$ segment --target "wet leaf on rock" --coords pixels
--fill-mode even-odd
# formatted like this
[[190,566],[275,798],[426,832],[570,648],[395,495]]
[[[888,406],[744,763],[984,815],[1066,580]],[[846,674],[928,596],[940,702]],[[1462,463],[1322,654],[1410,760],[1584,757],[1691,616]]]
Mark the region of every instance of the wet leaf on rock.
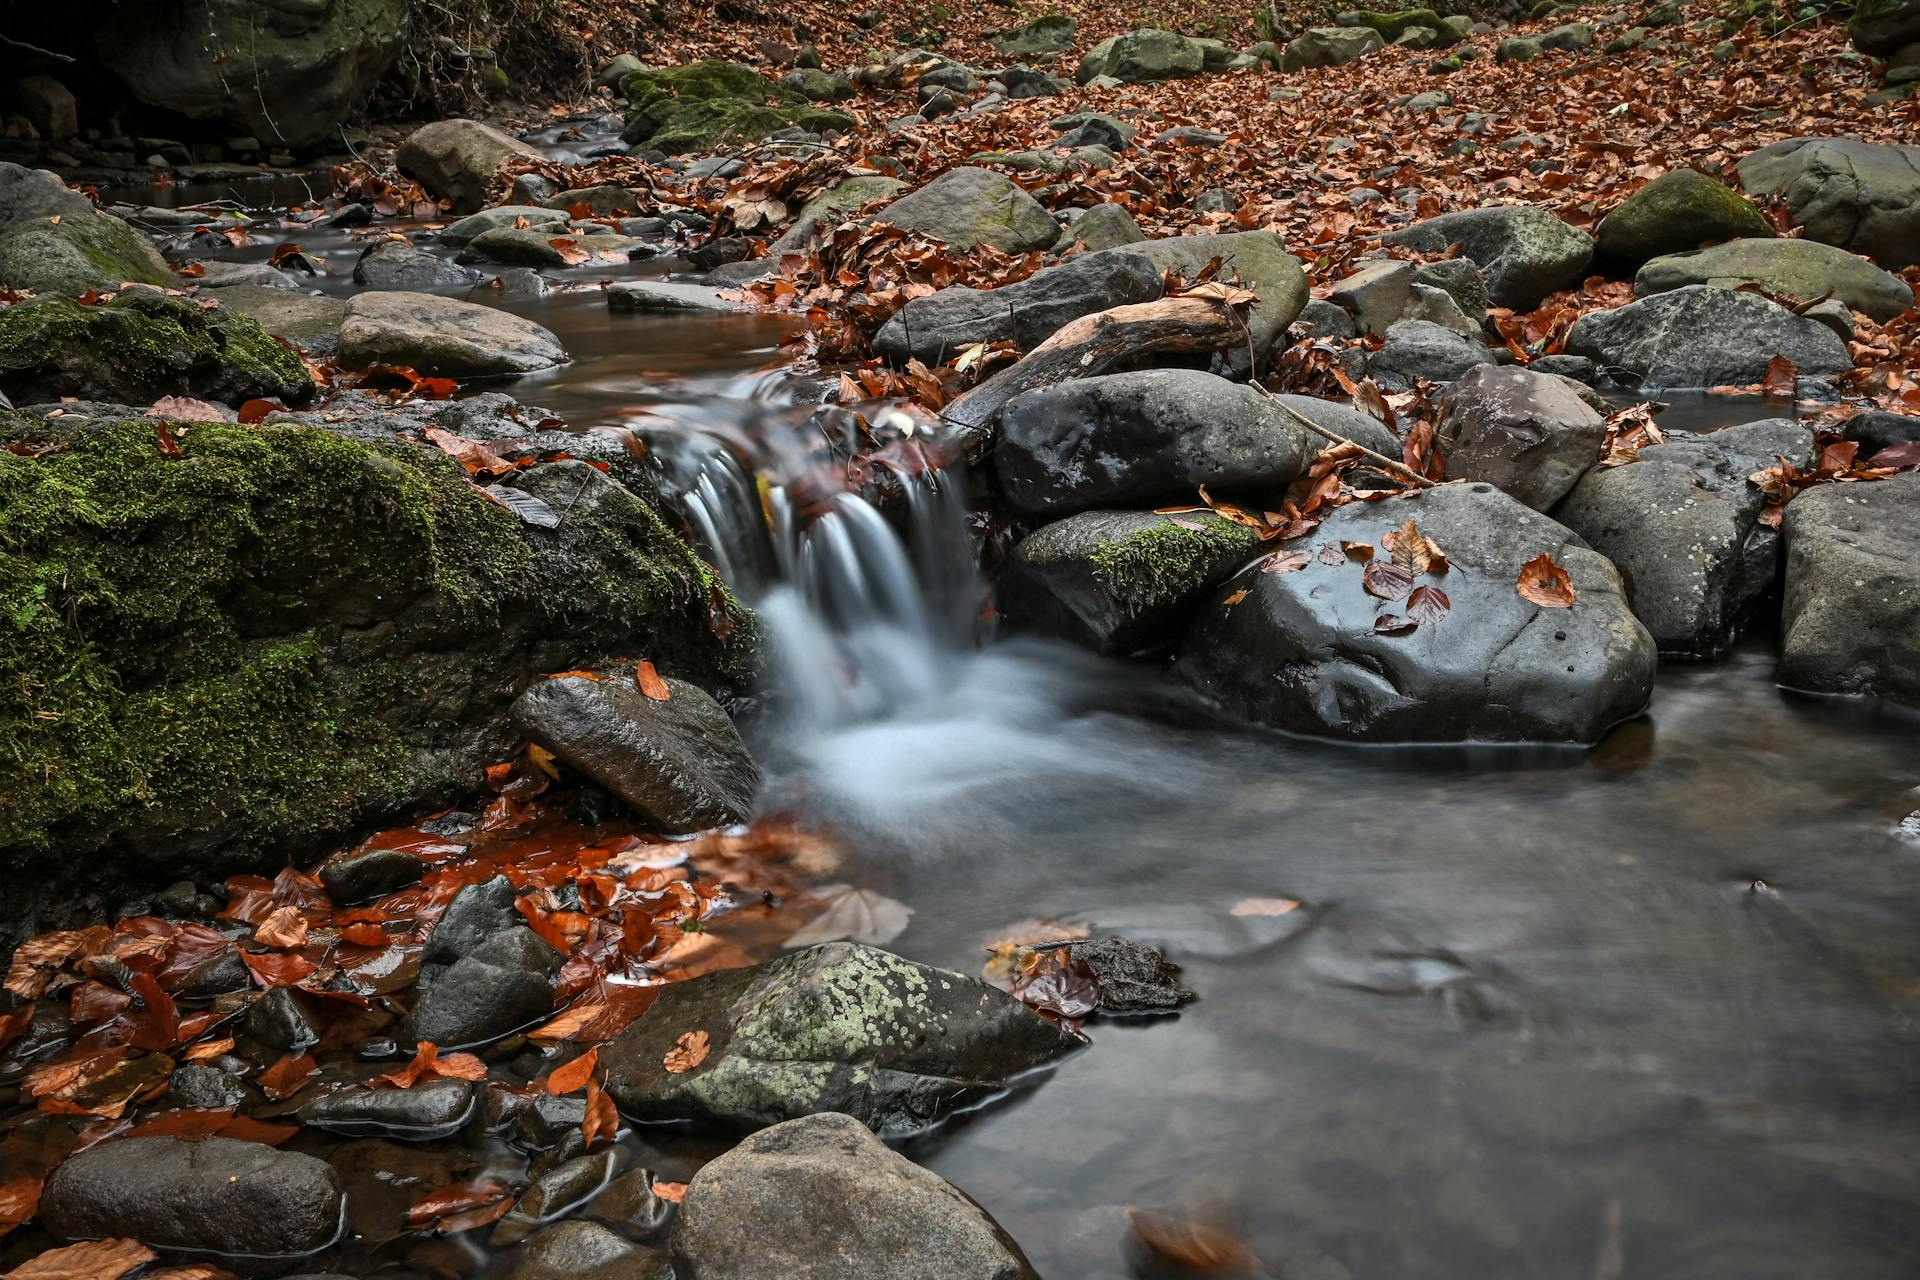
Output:
[[681,1034],[664,1057],[662,1065],[669,1073],[682,1074],[691,1071],[705,1061],[710,1049],[710,1035],[704,1030],[694,1030]]
[[270,1100],[281,1101],[297,1092],[308,1078],[317,1072],[318,1067],[311,1054],[303,1053],[298,1055],[285,1055],[260,1073],[255,1081]]
[[155,1251],[136,1241],[122,1238],[82,1242],[45,1252],[7,1273],[5,1280],[115,1280],[130,1270],[156,1259]]
[[665,680],[658,672],[651,661],[643,660],[636,663],[634,669],[635,683],[640,692],[650,700],[662,702],[669,701],[671,697],[671,691]]
[[1245,599],[1249,593],[1248,589],[1241,588],[1226,596],[1221,602],[1221,607],[1230,607],[1236,605]]
[[399,1088],[405,1089],[434,1078],[473,1080],[486,1078],[485,1063],[475,1055],[462,1052],[441,1053],[433,1042],[422,1041],[417,1044],[414,1057],[400,1071],[384,1074],[380,1079]]
[[[1294,572],[1305,568],[1311,561],[1306,551],[1292,550],[1274,553],[1261,562],[1261,572],[1271,574],[1281,574]],[[1340,557],[1336,551],[1334,563],[1338,563]]]
[[1415,588],[1408,598],[1407,609],[1409,618],[1419,623],[1433,623],[1443,617],[1450,610],[1450,601],[1447,595],[1438,588],[1423,585]]
[[568,1063],[556,1068],[547,1076],[544,1086],[547,1093],[553,1096],[562,1096],[576,1091],[586,1086],[592,1079],[597,1066],[597,1048],[590,1048],[587,1052]]
[[522,490],[498,484],[482,486],[482,493],[512,512],[527,524],[544,528],[557,528],[561,523],[561,515],[540,497]]
[[1406,617],[1391,613],[1384,613],[1375,617],[1373,630],[1380,635],[1398,635],[1410,633],[1418,628],[1418,623]]
[[908,928],[913,909],[894,899],[870,890],[846,884],[829,884],[816,891],[825,905],[820,914],[785,940],[785,947],[794,948],[835,941],[851,941],[878,946],[888,944]]
[[1564,569],[1553,560],[1550,554],[1543,552],[1523,565],[1515,588],[1522,598],[1545,608],[1569,608],[1575,602],[1575,595],[1570,577]]
[[1414,586],[1414,575],[1412,571],[1390,561],[1375,560],[1369,561],[1363,575],[1363,585],[1368,594],[1384,600],[1396,601],[1406,597]]
[[[585,1149],[590,1151],[614,1139],[618,1132],[619,1120],[617,1109],[611,1098],[596,1081],[590,1079],[587,1083],[582,1131]],[[705,1054],[703,1045],[701,1056]]]

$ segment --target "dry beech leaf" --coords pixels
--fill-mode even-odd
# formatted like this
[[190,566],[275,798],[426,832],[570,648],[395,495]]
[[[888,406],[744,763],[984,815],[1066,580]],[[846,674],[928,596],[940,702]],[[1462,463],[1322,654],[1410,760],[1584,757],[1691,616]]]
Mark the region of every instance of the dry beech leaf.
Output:
[[660,1199],[669,1201],[677,1204],[682,1202],[686,1193],[688,1184],[681,1182],[672,1182],[656,1180],[651,1184],[653,1193]]
[[680,1034],[676,1039],[674,1045],[663,1058],[663,1066],[669,1073],[682,1074],[692,1071],[706,1059],[710,1048],[710,1035],[704,1030],[694,1030]]
[[1239,603],[1245,599],[1249,593],[1248,589],[1241,588],[1226,596],[1221,603],[1222,607],[1230,607]]
[[785,940],[784,947],[795,948],[836,941],[852,941],[875,946],[885,945],[899,936],[908,926],[913,909],[898,901],[870,890],[845,884],[829,884],[816,891],[826,905],[820,914]]
[[274,910],[255,930],[255,939],[265,945],[282,949],[291,950],[304,946],[307,942],[308,926],[298,906],[288,905]]
[[1570,608],[1576,599],[1570,576],[1548,553],[1541,553],[1522,566],[1515,588],[1521,597],[1543,608]]
[[671,690],[650,661],[643,660],[635,664],[634,675],[637,688],[650,700],[664,702],[671,699]]
[[115,1280],[133,1268],[154,1260],[157,1255],[152,1249],[131,1239],[117,1238],[85,1242],[51,1250],[29,1260],[6,1274],[5,1280]]
[[1432,586],[1422,585],[1414,589],[1407,599],[1407,611],[1409,618],[1420,623],[1433,623],[1443,617],[1450,610],[1450,600],[1444,592]]
[[611,1099],[591,1078],[587,1084],[582,1130],[584,1146],[589,1151],[614,1139],[618,1132],[619,1120],[617,1109]]
[[1237,917],[1264,917],[1285,915],[1297,909],[1301,905],[1297,900],[1277,897],[1250,897],[1242,899],[1231,908],[1230,914]]
[[548,1073],[545,1083],[546,1092],[553,1096],[562,1096],[583,1088],[591,1081],[597,1065],[597,1047]]
[[1396,601],[1406,597],[1412,589],[1415,577],[1411,571],[1389,561],[1369,560],[1363,575],[1363,584],[1367,593],[1383,600]]
[[[1294,572],[1305,568],[1310,562],[1310,558],[1306,552],[1298,550],[1277,552],[1267,557],[1261,564],[1261,572],[1271,574],[1281,574]],[[1339,558],[1336,552],[1336,564]]]

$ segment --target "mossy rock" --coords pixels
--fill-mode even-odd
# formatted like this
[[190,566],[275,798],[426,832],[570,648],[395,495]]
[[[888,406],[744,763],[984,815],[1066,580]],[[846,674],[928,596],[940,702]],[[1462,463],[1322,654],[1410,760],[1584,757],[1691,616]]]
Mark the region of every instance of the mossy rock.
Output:
[[92,290],[111,291],[128,282],[161,285],[174,285],[178,281],[151,242],[127,222],[107,214],[63,215],[58,223],[46,218],[25,219],[0,227],[0,286],[72,297]]
[[1073,18],[1057,14],[1045,14],[1022,26],[987,37],[988,43],[1001,53],[1011,57],[1024,57],[1064,52],[1071,48],[1077,36],[1077,24]]
[[638,71],[625,77],[621,90],[630,102],[624,141],[675,154],[757,142],[785,128],[796,127],[818,132],[856,128],[858,122],[844,113],[823,109],[792,92],[781,89],[748,66],[717,60],[704,60],[677,69]]
[[204,307],[192,300],[143,289],[131,289],[102,305],[86,305],[64,298],[40,298],[0,311],[0,388],[17,404],[48,402],[62,397],[144,404],[170,394],[237,404],[260,396],[298,402],[311,394],[314,387],[299,357],[248,316],[224,306]]
[[1339,26],[1366,27],[1379,33],[1386,43],[1398,42],[1410,29],[1423,28],[1435,33],[1431,43],[1422,47],[1443,47],[1456,42],[1460,37],[1456,28],[1431,9],[1416,9],[1396,12],[1353,11],[1340,14],[1336,20]]
[[1700,172],[1678,168],[1656,178],[1619,205],[1602,220],[1596,232],[1598,254],[1616,263],[1636,267],[1655,257],[1697,249],[1704,243],[1749,238],[1772,238],[1776,231],[1754,202]]
[[[452,458],[417,442],[357,440],[314,426],[92,421],[72,425],[0,415],[0,451],[0,657],[10,677],[0,689],[0,865],[18,889],[0,918],[0,937],[115,906],[126,894],[172,880],[272,868],[319,853],[356,828],[458,801],[474,791],[479,769],[515,744],[506,709],[531,679],[613,655],[648,656],[665,672],[727,689],[747,678],[755,645],[753,622],[650,504],[579,461],[544,464],[520,473],[513,484],[568,510],[558,528],[531,526],[481,491]],[[166,428],[177,458],[155,444]]]

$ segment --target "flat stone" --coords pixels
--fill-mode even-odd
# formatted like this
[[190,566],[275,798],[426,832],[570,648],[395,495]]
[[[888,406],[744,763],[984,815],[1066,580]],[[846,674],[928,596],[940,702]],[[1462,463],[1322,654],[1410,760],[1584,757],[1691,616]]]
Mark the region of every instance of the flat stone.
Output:
[[343,368],[362,369],[374,364],[408,365],[422,374],[466,378],[519,374],[555,367],[570,358],[555,335],[538,325],[494,308],[425,294],[395,291],[363,293],[350,300],[340,334],[338,358]]

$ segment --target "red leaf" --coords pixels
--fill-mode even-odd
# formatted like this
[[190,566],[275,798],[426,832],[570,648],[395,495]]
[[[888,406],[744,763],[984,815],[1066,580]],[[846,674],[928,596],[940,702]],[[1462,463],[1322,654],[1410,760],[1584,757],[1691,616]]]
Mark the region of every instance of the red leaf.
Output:
[[1776,354],[1768,362],[1760,384],[1764,394],[1773,398],[1793,399],[1797,391],[1798,370],[1794,363],[1785,357]]
[[130,1270],[153,1260],[156,1256],[153,1250],[131,1239],[105,1239],[74,1244],[42,1253],[7,1273],[6,1280],[115,1280]]
[[155,421],[155,434],[156,444],[163,456],[170,459],[180,459],[183,453],[175,436],[164,421]]
[[429,1192],[414,1203],[407,1212],[406,1222],[409,1229],[459,1232],[490,1223],[503,1216],[512,1205],[514,1198],[506,1186],[489,1179],[475,1182],[451,1184]]
[[318,1071],[317,1065],[311,1054],[289,1055],[284,1056],[261,1072],[255,1081],[270,1100],[279,1101],[291,1096],[299,1090],[307,1079]]
[[244,401],[238,412],[238,423],[249,425],[255,425],[262,422],[273,413],[284,411],[284,406],[272,399],[257,398]]
[[34,1215],[37,1209],[44,1178],[22,1174],[0,1182],[0,1237]]
[[242,951],[241,958],[257,982],[266,989],[292,985],[311,975],[318,968],[315,963],[294,952],[252,952]]
[[1387,560],[1369,560],[1363,575],[1363,585],[1368,594],[1385,600],[1394,601],[1404,598],[1411,592],[1414,582],[1414,574],[1408,569]]
[[636,663],[634,670],[635,683],[642,693],[651,700],[664,702],[671,699],[671,691],[665,680],[659,674],[652,663],[644,660]]

